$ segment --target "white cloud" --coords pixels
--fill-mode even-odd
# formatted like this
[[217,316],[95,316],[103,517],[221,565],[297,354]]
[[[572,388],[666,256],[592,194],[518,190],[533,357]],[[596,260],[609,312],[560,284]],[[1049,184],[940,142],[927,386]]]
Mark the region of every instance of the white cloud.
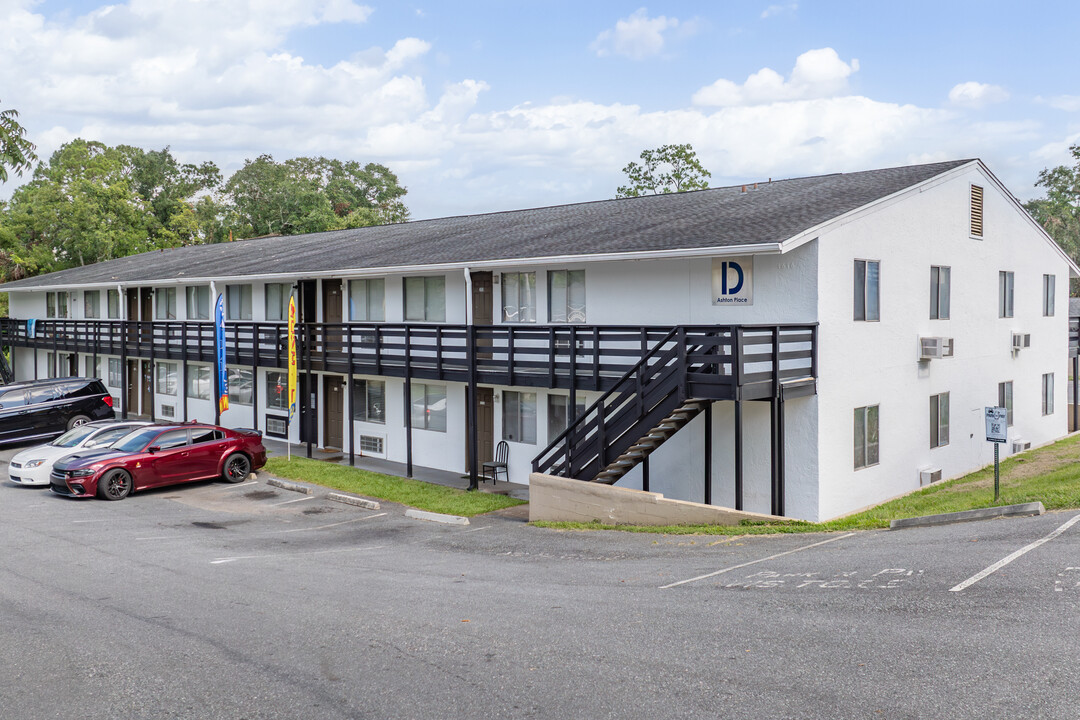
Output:
[[617,21],[614,28],[602,31],[589,47],[601,57],[613,54],[623,55],[635,59],[641,59],[658,54],[663,50],[665,42],[664,32],[678,28],[679,24],[678,19],[664,16],[649,18],[646,8],[640,8],[628,17]]
[[1000,86],[987,84],[972,81],[958,84],[951,89],[948,96],[950,103],[959,107],[978,109],[989,105],[1006,101],[1009,97],[1009,93]]
[[831,47],[807,51],[799,56],[788,80],[770,68],[764,68],[750,75],[742,85],[722,78],[696,92],[691,99],[694,105],[720,107],[765,104],[782,101],[838,96],[848,91],[848,77],[859,69],[858,59],[852,59],[850,63],[845,63]]
[[766,19],[784,14],[794,14],[798,8],[798,4],[795,2],[784,4],[776,4],[768,6],[761,14],[761,19]]
[[1080,112],[1080,96],[1074,95],[1060,95],[1047,98],[1037,97],[1035,101],[1047,104],[1056,109],[1068,112]]

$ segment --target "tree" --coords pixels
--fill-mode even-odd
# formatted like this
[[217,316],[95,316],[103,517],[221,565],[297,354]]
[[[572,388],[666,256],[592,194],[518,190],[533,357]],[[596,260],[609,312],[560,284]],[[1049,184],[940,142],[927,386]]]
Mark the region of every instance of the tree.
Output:
[[690,144],[673,145],[669,144],[654,150],[644,150],[640,156],[642,163],[632,162],[622,169],[631,184],[627,186],[620,186],[617,190],[616,198],[636,197],[648,194],[664,194],[708,188],[708,179],[712,174],[702,166]]
[[[1071,167],[1063,165],[1050,169],[1041,170],[1035,186],[1046,188],[1046,197],[1026,202],[1025,207],[1035,220],[1041,224],[1047,232],[1066,252],[1075,261],[1080,262],[1080,145],[1072,145],[1070,151],[1075,164]],[[1073,286],[1074,295],[1080,287]]]
[[295,234],[407,221],[409,212],[401,199],[408,191],[399,184],[397,176],[384,166],[372,163],[362,166],[355,161],[343,162],[335,159],[302,157],[278,163],[269,155],[250,160],[228,180],[224,187],[225,201],[232,206],[238,223],[236,230],[244,235]]
[[0,111],[0,184],[8,181],[8,173],[7,168],[11,168],[20,177],[24,171],[32,169],[33,163],[38,159],[34,152],[36,146],[25,138],[25,129],[17,122],[18,112],[13,109]]

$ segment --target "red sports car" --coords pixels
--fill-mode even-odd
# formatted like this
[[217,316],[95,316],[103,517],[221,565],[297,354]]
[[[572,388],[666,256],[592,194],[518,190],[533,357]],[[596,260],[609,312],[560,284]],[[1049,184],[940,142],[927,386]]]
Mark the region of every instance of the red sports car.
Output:
[[267,462],[261,432],[255,430],[233,429],[201,424],[149,425],[134,431],[107,448],[76,453],[57,462],[50,477],[52,491],[62,495],[77,497],[97,496],[107,500],[120,500],[137,490],[217,477],[233,483],[242,482],[255,469],[261,468]]

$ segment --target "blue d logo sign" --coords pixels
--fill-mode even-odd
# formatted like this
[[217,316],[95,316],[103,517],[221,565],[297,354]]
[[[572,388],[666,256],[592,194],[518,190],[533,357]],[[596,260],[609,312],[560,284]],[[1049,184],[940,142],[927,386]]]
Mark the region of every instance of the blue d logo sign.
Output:
[[[744,275],[742,267],[737,262],[731,261],[726,261],[722,263],[721,274],[722,294],[727,295],[732,295],[736,294],[742,289],[744,281]],[[729,269],[735,272],[738,281],[734,285],[729,287]]]

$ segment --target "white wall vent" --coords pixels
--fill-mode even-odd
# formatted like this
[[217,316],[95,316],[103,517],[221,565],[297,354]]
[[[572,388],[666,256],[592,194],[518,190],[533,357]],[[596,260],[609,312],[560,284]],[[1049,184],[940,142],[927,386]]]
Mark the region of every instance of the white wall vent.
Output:
[[1021,349],[1030,348],[1031,341],[1031,337],[1030,333],[1019,333],[1016,332],[1012,333],[1011,346],[1013,351],[1018,351]]
[[925,360],[936,359],[948,357],[952,357],[954,353],[954,345],[953,338],[941,337],[920,337],[920,359]]
[[384,447],[384,437],[375,435],[362,435],[359,436],[358,445],[361,453],[380,454],[385,454]]
[[1012,453],[1016,453],[1024,451],[1030,449],[1031,445],[1031,441],[1024,441],[1018,437],[1013,440],[1011,447]]
[[161,416],[171,418],[175,417],[175,406],[171,405],[161,405]]
[[921,469],[919,473],[920,477],[920,485],[923,486],[942,480],[942,470],[938,468]]

